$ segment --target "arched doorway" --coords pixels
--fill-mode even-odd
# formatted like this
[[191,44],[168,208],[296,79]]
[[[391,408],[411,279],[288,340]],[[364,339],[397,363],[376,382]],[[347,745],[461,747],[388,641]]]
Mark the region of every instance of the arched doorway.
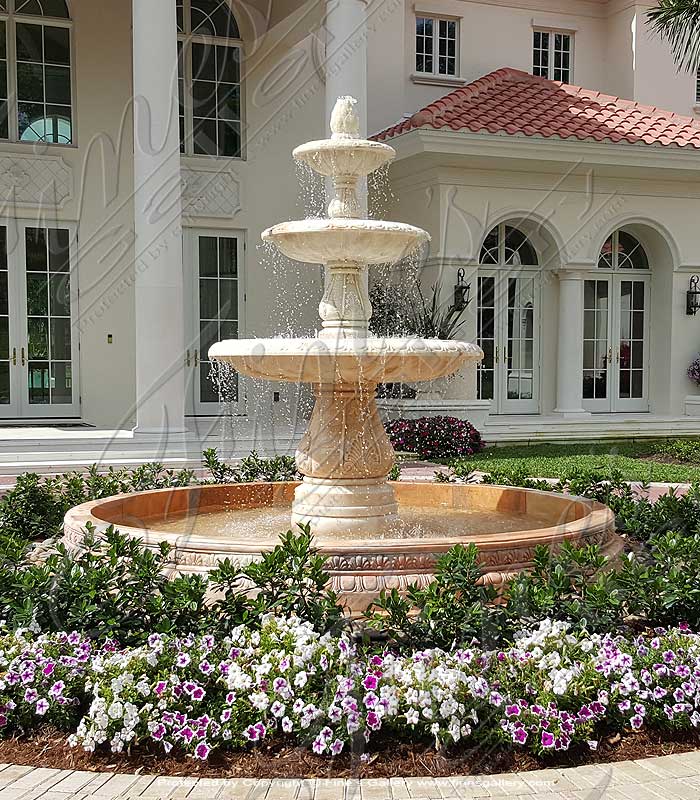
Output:
[[484,359],[479,367],[477,377],[477,391],[479,400],[492,400],[491,413],[537,413],[539,409],[539,326],[541,283],[541,269],[538,254],[530,238],[519,228],[507,223],[501,223],[490,231],[482,245],[479,262],[477,301],[477,342],[484,351]]
[[647,254],[641,242],[629,231],[620,229],[613,232],[606,240],[599,254],[597,270],[584,280],[583,381],[583,404],[585,409],[595,412],[647,411],[649,407],[648,392],[648,340],[650,301],[650,267]]

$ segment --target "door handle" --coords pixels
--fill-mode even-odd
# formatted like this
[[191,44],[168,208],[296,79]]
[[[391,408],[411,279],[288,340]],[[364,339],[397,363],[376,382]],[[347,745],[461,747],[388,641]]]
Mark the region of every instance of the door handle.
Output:
[[504,344],[503,349],[503,362],[506,363],[507,363],[507,348]]
[[21,365],[24,366],[25,366],[25,350],[23,346],[21,349]]
[[12,360],[13,366],[17,366],[17,351],[16,347],[14,348],[13,349]]
[[498,364],[499,362],[499,355],[500,347],[496,346],[494,349],[495,353],[495,364]]
[[185,363],[186,367],[190,367],[191,365],[190,353],[189,348],[186,352],[185,359]]
[[197,368],[199,364],[199,354],[198,350],[194,350],[194,367]]

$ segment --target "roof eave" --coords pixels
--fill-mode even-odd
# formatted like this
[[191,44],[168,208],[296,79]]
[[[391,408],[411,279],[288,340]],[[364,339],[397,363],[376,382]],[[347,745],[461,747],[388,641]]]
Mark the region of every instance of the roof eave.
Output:
[[639,143],[584,140],[573,138],[546,137],[483,132],[455,131],[443,129],[419,128],[382,140],[396,149],[398,161],[419,154],[439,154],[502,158],[529,159],[536,161],[561,162],[571,165],[578,161],[583,165],[587,164],[683,170],[700,172],[700,150],[690,145],[686,146]]

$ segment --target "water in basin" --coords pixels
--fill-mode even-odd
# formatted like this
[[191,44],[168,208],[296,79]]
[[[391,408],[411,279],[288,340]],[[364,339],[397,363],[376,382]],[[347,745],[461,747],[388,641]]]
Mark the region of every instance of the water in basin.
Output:
[[[557,522],[549,517],[527,514],[445,508],[427,508],[402,505],[399,510],[399,521],[387,525],[385,533],[371,537],[382,539],[418,539],[422,540],[452,538],[457,540],[479,535],[531,530],[547,527]],[[197,514],[180,514],[156,518],[145,522],[149,530],[191,535],[213,539],[258,540],[275,544],[279,534],[290,528],[290,510],[288,506],[208,511]],[[343,532],[342,541],[367,538],[361,533]],[[315,536],[319,543],[338,544],[338,537]]]

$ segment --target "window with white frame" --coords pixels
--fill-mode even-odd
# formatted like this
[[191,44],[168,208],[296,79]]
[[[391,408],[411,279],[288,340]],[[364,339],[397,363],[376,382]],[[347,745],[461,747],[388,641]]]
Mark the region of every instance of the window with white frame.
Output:
[[228,157],[240,157],[242,153],[241,106],[241,74],[242,46],[239,29],[228,0],[183,0],[177,3],[179,65],[178,78],[181,151],[186,154]]
[[567,83],[571,81],[573,62],[573,35],[569,33],[544,30],[533,30],[533,75]]
[[422,16],[416,16],[416,53],[415,68],[417,73],[421,74],[445,76],[454,76],[458,75],[457,66],[457,47],[458,23],[456,19]]
[[0,0],[0,138],[18,141],[71,144],[73,140],[73,110],[71,60],[71,22],[66,0]]

